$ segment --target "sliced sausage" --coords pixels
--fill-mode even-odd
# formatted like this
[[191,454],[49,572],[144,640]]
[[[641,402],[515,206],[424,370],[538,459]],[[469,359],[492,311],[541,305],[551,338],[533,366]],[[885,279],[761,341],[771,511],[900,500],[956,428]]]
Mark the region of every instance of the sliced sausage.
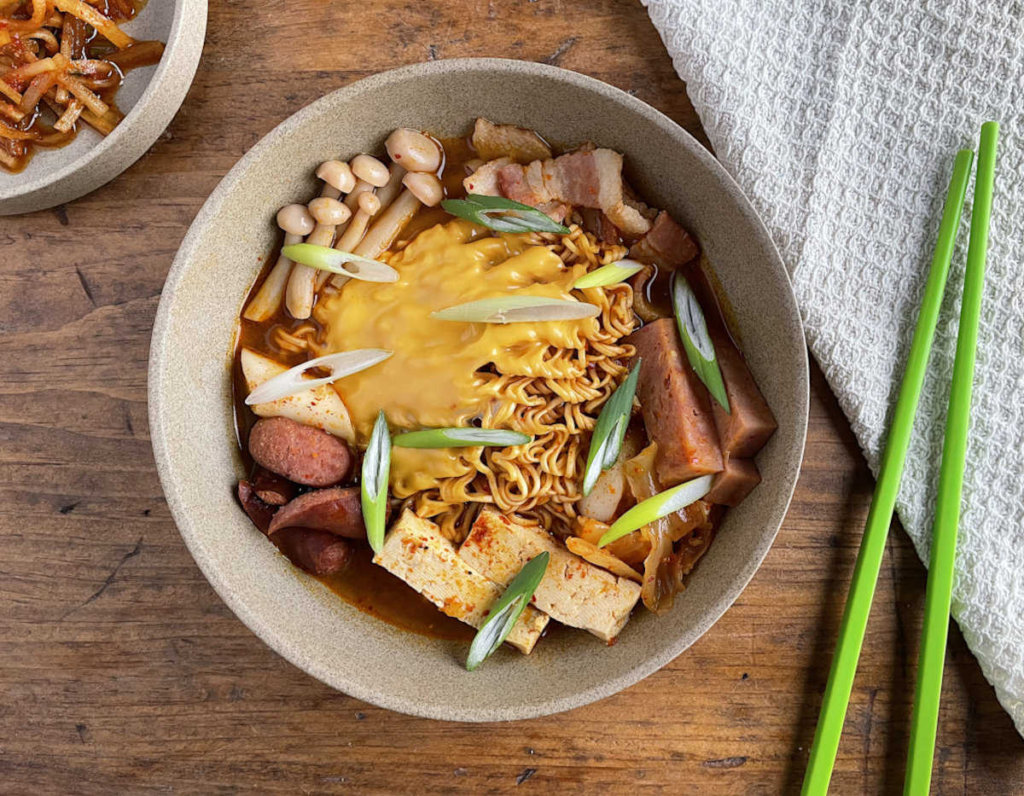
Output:
[[349,474],[353,461],[353,456],[344,441],[320,429],[306,426],[285,417],[260,418],[251,430],[249,440],[249,451],[255,461],[267,469],[297,483],[317,487],[331,486],[340,482]]
[[[284,528],[270,537],[275,546],[296,566],[314,575],[327,575],[340,571],[347,563],[352,554],[352,548],[350,543],[327,531],[302,528]],[[274,506],[267,504],[258,497],[248,481],[243,480],[238,483],[238,497],[246,513],[261,532],[267,533],[277,510]]]
[[295,497],[297,490],[297,486],[287,479],[257,464],[251,477],[251,485],[257,496],[264,502],[273,506],[280,506],[285,504]]
[[324,575],[335,574],[344,568],[352,556],[353,550],[351,543],[326,531],[297,528],[286,528],[270,537],[281,552],[296,566],[314,575]]
[[761,477],[755,463],[749,459],[742,459],[726,456],[725,469],[714,478],[710,492],[704,497],[704,501],[716,504],[733,507],[741,503],[761,481]]
[[257,528],[263,533],[267,533],[277,508],[268,504],[258,497],[251,484],[244,479],[238,482],[237,492],[238,498],[246,514]]
[[360,488],[349,487],[318,490],[306,493],[295,498],[277,512],[269,527],[269,534],[274,535],[282,528],[299,527],[322,530],[340,536],[356,539],[364,539],[366,534],[361,512]]
[[642,361],[637,394],[640,400],[648,436],[659,446],[655,465],[656,473],[661,485],[666,488],[698,476],[720,472],[723,468],[723,460],[713,419],[708,392],[684,357],[674,319],[664,318],[648,324],[628,337],[626,341],[635,346]]

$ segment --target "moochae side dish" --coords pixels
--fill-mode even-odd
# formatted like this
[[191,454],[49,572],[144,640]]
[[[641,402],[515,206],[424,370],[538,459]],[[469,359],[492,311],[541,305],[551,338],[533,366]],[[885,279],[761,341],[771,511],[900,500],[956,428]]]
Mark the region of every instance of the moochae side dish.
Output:
[[134,18],[144,4],[143,0],[0,0],[0,170],[15,173],[24,169],[38,148],[59,148],[71,142],[83,124],[107,136],[124,117],[113,101],[127,71],[159,62],[165,45],[156,41],[136,41],[119,26]]
[[238,499],[253,522],[294,565],[318,577],[348,601],[399,626],[446,638],[472,638],[466,668],[473,669],[504,642],[528,654],[553,622],[614,642],[637,605],[664,613],[711,542],[724,510],[741,502],[761,480],[754,458],[777,426],[731,334],[714,282],[694,240],[667,212],[645,205],[623,177],[621,154],[589,143],[558,153],[535,131],[478,119],[467,138],[439,140],[414,129],[397,129],[386,139],[386,158],[364,154],[319,165],[320,195],[277,212],[283,242],[255,284],[241,315],[233,377],[240,448],[251,474],[238,484]]

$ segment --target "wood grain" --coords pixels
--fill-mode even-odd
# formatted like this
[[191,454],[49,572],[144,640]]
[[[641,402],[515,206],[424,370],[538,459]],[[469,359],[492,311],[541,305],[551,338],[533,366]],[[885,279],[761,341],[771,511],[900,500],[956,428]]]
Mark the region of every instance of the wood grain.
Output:
[[[703,139],[699,122],[642,7],[635,2],[477,1],[329,3],[323,0],[212,3],[204,60],[182,111],[151,151],[120,178],[86,198],[49,212],[0,221],[0,791],[12,793],[211,792],[248,791],[393,793],[662,791],[676,793],[795,793],[801,778],[873,480],[819,370],[814,370],[808,450],[795,502],[773,550],[740,600],[706,636],[663,671],[613,698],[560,716],[506,725],[459,726],[391,714],[330,690],[277,657],[230,614],[194,566],[167,512],[153,465],[146,421],[146,368],[150,329],[163,281],[177,246],[203,200],[240,155],[286,116],[334,88],[379,70],[433,58],[488,55],[544,61],[594,75],[639,96]],[[893,529],[834,778],[834,793],[900,792],[925,574],[901,530]],[[950,642],[939,733],[934,793],[1024,793],[1024,747],[957,631]]]

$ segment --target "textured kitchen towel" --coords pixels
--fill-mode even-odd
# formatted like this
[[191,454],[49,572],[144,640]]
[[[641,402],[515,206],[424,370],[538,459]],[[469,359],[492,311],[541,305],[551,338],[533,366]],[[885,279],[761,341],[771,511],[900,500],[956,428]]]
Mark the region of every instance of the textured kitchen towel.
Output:
[[[1024,735],[1024,148],[1024,0],[644,0],[684,82],[718,158],[744,189],[772,233],[791,274],[811,350],[835,392],[872,467],[876,472],[936,237],[944,194],[957,148],[976,148],[981,121],[994,118],[1002,124],[952,611],[1003,706]],[[898,512],[922,559],[927,563],[947,400],[954,353],[970,206],[968,201],[898,503]]]

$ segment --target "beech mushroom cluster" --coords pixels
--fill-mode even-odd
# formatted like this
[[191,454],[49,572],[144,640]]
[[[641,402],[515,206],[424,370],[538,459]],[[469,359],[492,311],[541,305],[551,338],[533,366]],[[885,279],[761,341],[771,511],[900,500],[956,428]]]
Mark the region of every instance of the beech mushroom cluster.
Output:
[[[422,206],[434,207],[445,197],[439,174],[444,162],[443,151],[434,139],[417,130],[401,127],[390,134],[385,143],[388,163],[369,154],[358,154],[349,161],[329,160],[318,165],[316,176],[323,183],[319,195],[304,205],[288,204],[277,213],[277,224],[284,234],[284,246],[303,242],[321,246],[328,246],[368,258],[377,258],[390,247],[402,229]],[[258,322],[267,320],[280,310],[282,303],[294,319],[310,318],[318,292],[327,285],[336,289],[344,285],[348,277],[319,270],[290,260],[281,254],[267,277],[242,314],[245,319]]]

